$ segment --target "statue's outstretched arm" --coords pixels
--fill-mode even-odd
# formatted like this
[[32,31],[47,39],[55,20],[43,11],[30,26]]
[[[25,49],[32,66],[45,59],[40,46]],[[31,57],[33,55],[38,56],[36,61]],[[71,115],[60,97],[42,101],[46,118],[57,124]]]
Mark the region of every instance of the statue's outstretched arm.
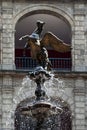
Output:
[[29,35],[25,35],[23,36],[18,40],[23,40],[24,39],[28,40],[29,39]]

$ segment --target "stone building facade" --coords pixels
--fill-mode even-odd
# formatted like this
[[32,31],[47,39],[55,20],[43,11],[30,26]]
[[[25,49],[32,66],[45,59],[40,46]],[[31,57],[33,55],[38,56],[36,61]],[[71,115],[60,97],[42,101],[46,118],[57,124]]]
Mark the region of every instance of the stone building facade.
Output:
[[71,28],[72,32],[72,70],[69,72],[59,72],[58,75],[64,82],[65,86],[64,89],[64,93],[58,93],[57,91],[57,87],[53,88],[52,86],[50,89],[49,96],[52,96],[59,97],[68,103],[70,107],[72,114],[72,130],[86,130],[87,128],[87,2],[84,0],[73,0],[60,0],[56,1],[56,0],[51,1],[45,0],[41,1],[41,0],[36,1],[36,0],[4,0],[0,1],[0,130],[15,130],[14,125],[15,115],[15,111],[19,103],[24,100],[28,97],[30,97],[34,96],[33,91],[34,93],[34,86],[25,86],[21,92],[20,90],[22,86],[21,84],[23,79],[27,73],[26,71],[17,71],[15,67],[15,27],[19,19],[28,13],[31,14],[38,13],[41,11],[48,13],[46,14],[50,13],[51,15],[55,15],[61,19],[68,22]]

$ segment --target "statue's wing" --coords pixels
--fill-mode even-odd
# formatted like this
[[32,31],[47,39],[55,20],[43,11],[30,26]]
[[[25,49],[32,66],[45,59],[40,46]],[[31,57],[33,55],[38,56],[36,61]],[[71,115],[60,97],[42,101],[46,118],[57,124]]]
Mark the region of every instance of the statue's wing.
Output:
[[46,46],[50,47],[59,52],[67,52],[71,50],[71,46],[70,45],[65,43],[53,34],[51,32],[47,32],[44,36],[41,41],[41,46],[43,46],[48,47]]

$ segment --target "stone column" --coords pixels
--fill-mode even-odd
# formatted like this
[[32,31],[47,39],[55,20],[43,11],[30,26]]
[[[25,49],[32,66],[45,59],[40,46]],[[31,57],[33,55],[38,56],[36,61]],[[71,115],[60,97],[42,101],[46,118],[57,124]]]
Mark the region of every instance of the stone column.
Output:
[[12,107],[13,103],[13,91],[12,82],[12,78],[8,75],[7,75],[3,77],[3,81],[2,92],[2,129],[7,130],[13,130],[14,128],[14,124],[13,126],[14,123],[12,119],[12,115],[13,117],[12,113],[13,115],[12,110],[13,105]]
[[81,4],[77,2],[76,2],[74,6],[74,15],[75,29],[75,36],[74,51],[74,60],[75,58],[74,63],[74,67],[75,71],[85,71],[85,47],[86,43],[85,32],[84,34],[85,30],[85,5],[81,3]]
[[2,78],[0,78],[0,128],[2,128]]
[[[0,3],[0,67],[1,67],[2,57],[2,15],[1,4],[1,0]],[[2,77],[0,77],[0,128],[2,128]],[[1,69],[1,68],[0,68],[0,69]]]
[[14,68],[14,42],[13,27],[13,18],[12,20],[13,14],[13,7],[12,2],[11,0],[9,1],[2,1],[2,22],[3,26],[2,35],[2,67],[1,65],[2,69],[7,70],[13,70]]
[[[85,46],[85,68],[87,72],[87,18],[86,18],[86,23],[85,26],[86,26],[85,38],[86,38],[86,46]],[[87,17],[87,16],[86,16]]]
[[85,117],[85,84],[84,80],[79,78],[80,79],[76,79],[75,82],[74,94],[75,106],[75,116],[74,114],[75,120],[75,130],[86,130],[86,126],[85,128],[86,124]]
[[[86,110],[85,114],[86,118],[86,123],[87,121],[87,79],[86,82]],[[87,122],[86,124],[86,129],[87,127]]]
[[[2,64],[2,14],[1,5],[1,1],[0,3],[0,64]],[[0,67],[0,69],[1,69],[1,68]]]

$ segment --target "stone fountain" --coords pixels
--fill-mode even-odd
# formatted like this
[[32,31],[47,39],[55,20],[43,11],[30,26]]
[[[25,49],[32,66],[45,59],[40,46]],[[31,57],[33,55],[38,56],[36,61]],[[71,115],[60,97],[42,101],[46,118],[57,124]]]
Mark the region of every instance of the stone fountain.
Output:
[[[27,116],[35,119],[37,123],[36,124],[35,129],[34,128],[30,128],[30,125],[28,129],[30,130],[42,130],[42,125],[45,120],[46,122],[46,119],[52,116],[57,115],[57,116],[63,113],[63,109],[57,104],[57,105],[53,103],[52,102],[47,100],[47,96],[46,92],[43,88],[44,84],[47,80],[50,80],[51,76],[52,65],[51,64],[48,57],[48,53],[45,47],[43,46],[46,44],[50,41],[51,46],[53,46],[53,48],[59,51],[60,50],[61,52],[65,52],[70,50],[70,46],[64,43],[58,38],[51,33],[47,33],[42,40],[40,40],[40,36],[43,29],[43,26],[45,23],[41,21],[37,21],[37,27],[34,32],[30,35],[27,35],[20,38],[20,40],[24,39],[26,40],[26,44],[24,48],[24,52],[29,45],[31,49],[32,58],[35,58],[37,62],[38,66],[30,73],[28,73],[29,78],[35,82],[36,84],[35,94],[35,98],[31,103],[26,106],[20,107],[19,108],[18,112],[19,111],[21,112],[23,116]],[[58,126],[54,129],[56,130],[60,130],[59,126]],[[49,129],[50,130],[51,130],[51,125]],[[53,45],[54,43],[55,45],[55,46]],[[52,125],[51,122],[50,124]],[[44,130],[47,128],[43,129]],[[51,38],[51,42],[50,40]],[[23,128],[21,129],[23,130]],[[27,130],[27,128],[25,129]]]
[[59,113],[63,112],[62,111],[62,110],[61,108],[56,106],[57,105],[54,105],[51,103],[47,101],[46,97],[46,93],[43,89],[43,85],[45,81],[50,79],[51,78],[51,74],[50,74],[41,66],[39,66],[35,68],[34,72],[30,73],[29,74],[30,79],[31,79],[36,82],[37,86],[35,92],[35,96],[36,96],[35,100],[32,104],[32,105],[25,107],[21,108],[21,110],[23,113],[27,113],[27,111],[31,111],[32,116],[36,118],[38,119],[36,120],[43,119],[50,114],[56,113],[55,112],[55,111]]

